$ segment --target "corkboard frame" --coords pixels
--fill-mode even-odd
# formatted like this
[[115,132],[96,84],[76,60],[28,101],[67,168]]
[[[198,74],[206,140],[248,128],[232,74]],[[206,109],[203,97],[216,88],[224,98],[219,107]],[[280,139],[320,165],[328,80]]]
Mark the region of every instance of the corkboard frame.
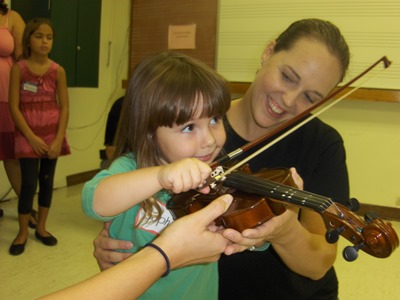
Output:
[[[131,0],[131,26],[128,76],[130,77],[137,64],[144,58],[156,53],[168,50],[168,29],[171,24],[176,26],[196,24],[196,45],[195,49],[184,49],[174,50],[188,55],[202,61],[214,69],[216,65],[216,51],[218,0],[203,0],[199,1],[195,0]],[[122,86],[127,86],[125,81]]]

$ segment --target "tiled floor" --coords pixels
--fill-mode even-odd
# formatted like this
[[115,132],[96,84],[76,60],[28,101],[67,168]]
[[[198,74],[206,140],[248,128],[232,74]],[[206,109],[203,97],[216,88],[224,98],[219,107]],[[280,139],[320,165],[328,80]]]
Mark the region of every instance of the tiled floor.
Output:
[[[82,213],[80,205],[80,194],[82,185],[78,185],[67,188],[63,188],[54,191],[54,201],[48,223],[48,230],[58,238],[59,244],[54,247],[48,247],[35,240],[33,229],[27,243],[25,253],[17,257],[9,256],[8,251],[9,245],[16,235],[17,227],[16,199],[0,204],[6,215],[0,219],[0,300],[23,300],[34,299],[82,280],[98,272],[98,268],[92,254],[92,240],[98,233],[101,227],[101,223],[90,219]],[[359,258],[354,262],[346,262],[339,253],[336,263],[336,269],[340,283],[340,300],[374,299],[395,300],[400,299],[400,270],[399,266],[400,258],[400,250],[398,249],[388,259],[380,259],[372,257],[363,252],[359,252]],[[339,243],[340,249],[349,244],[342,238]],[[394,223],[397,233],[400,234],[400,223]]]
[[22,300],[35,299],[40,296],[62,288],[87,278],[98,271],[97,265],[92,255],[93,250],[92,241],[101,229],[101,223],[93,220],[84,215],[81,210],[80,201],[81,184],[72,187],[55,190],[53,196],[53,203],[48,222],[48,230],[59,239],[58,245],[51,247],[45,246],[35,239],[34,230],[30,228],[30,235],[23,254],[15,257],[8,254],[8,249],[17,232],[18,225],[16,207],[17,203],[16,199],[1,204],[5,215],[0,221],[0,300]]

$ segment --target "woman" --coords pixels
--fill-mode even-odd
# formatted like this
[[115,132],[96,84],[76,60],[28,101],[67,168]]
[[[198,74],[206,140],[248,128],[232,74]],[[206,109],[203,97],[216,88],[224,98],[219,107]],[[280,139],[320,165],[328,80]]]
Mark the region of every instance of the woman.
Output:
[[[233,100],[225,122],[227,133],[227,142],[224,149],[228,153],[237,148],[268,133],[278,124],[297,115],[314,103],[322,100],[343,79],[349,64],[349,52],[348,47],[338,28],[329,22],[316,19],[306,19],[295,22],[265,48],[260,59],[261,66],[254,81],[242,99]],[[338,299],[338,283],[333,267],[337,252],[336,244],[328,244],[324,237],[326,229],[322,219],[318,213],[303,209],[289,208],[286,212],[255,228],[246,230],[240,233],[231,229],[225,230],[224,235],[233,242],[257,250],[244,252],[221,258],[219,262],[220,290],[220,299],[325,299]],[[335,129],[317,119],[314,119],[250,161],[250,166],[253,171],[268,167],[295,167],[304,181],[304,189],[316,193],[332,198],[336,201],[346,204],[349,194],[348,178],[343,141]],[[106,239],[104,231],[95,242],[95,255],[102,269],[123,259],[125,255],[105,249],[125,249],[131,247],[130,243]],[[242,159],[270,141],[266,141],[239,158]],[[233,246],[232,252],[240,250],[239,246]]]
[[19,194],[21,182],[20,176],[19,163],[14,154],[14,125],[8,107],[8,96],[10,77],[10,71],[13,64],[22,54],[22,35],[26,24],[18,13],[9,9],[3,0],[0,0],[0,86],[0,158],[3,162],[6,173],[10,183],[16,194]]
[[[338,30],[330,23],[318,20],[302,20],[292,24],[288,29],[266,47],[261,58],[261,67],[253,83],[243,98],[233,101],[227,116],[226,129],[228,138],[224,149],[229,152],[269,132],[275,125],[293,117],[306,109],[312,104],[321,100],[343,79],[349,63],[349,51],[346,43]],[[273,246],[262,252],[247,251],[228,257],[223,257],[219,263],[220,285],[220,299],[255,299],[268,296],[272,299],[337,299],[337,280],[332,266],[336,256],[336,245],[327,243],[324,236],[327,229],[318,213],[303,209],[288,209],[285,213],[254,229],[245,231],[241,234],[227,229],[224,235],[236,243],[252,245],[251,238],[257,247],[268,241]],[[266,167],[295,167],[304,181],[304,190],[330,197],[345,204],[349,197],[348,178],[342,138],[334,129],[318,120],[314,119],[249,162],[253,172]]]
[[[12,66],[21,56],[23,51],[22,46],[22,37],[25,26],[25,23],[20,15],[16,11],[12,11],[3,0],[0,0],[0,89],[0,160],[3,160],[3,165],[12,188],[18,197],[19,196],[21,184],[21,177],[19,161],[15,158],[14,147],[14,125],[8,107],[8,100],[10,76],[10,71]],[[33,210],[29,221],[30,228],[35,228],[37,223],[36,216],[37,211]],[[3,216],[3,211],[0,207],[0,216]]]

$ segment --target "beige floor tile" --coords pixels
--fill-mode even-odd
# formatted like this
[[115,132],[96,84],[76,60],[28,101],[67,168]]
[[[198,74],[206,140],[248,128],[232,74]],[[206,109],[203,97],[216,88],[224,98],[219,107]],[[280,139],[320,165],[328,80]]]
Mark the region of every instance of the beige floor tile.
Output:
[[17,202],[16,198],[1,204],[5,214],[0,220],[0,300],[19,300],[34,299],[40,296],[62,288],[85,279],[98,272],[98,267],[92,255],[93,249],[92,244],[93,238],[100,232],[101,223],[93,220],[84,215],[81,209],[80,201],[81,185],[77,185],[72,187],[55,190],[53,194],[53,202],[48,221],[48,229],[58,240],[58,245],[51,247],[46,246],[35,239],[34,230],[30,228],[30,234],[23,254],[15,257],[8,254],[9,247],[16,235],[18,230],[17,215]]

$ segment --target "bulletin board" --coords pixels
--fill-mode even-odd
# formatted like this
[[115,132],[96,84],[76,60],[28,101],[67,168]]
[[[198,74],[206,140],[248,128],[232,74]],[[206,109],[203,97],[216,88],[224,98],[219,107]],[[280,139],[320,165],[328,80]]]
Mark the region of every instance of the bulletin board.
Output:
[[132,0],[131,5],[131,23],[129,69],[129,78],[137,63],[144,58],[155,53],[168,50],[172,50],[184,53],[200,60],[207,64],[215,70],[216,63],[217,12],[218,0]]
[[348,43],[351,51],[351,62],[348,75],[344,82],[356,76],[383,56],[387,56],[393,63],[388,69],[366,83],[365,88],[357,92],[360,98],[381,101],[391,101],[400,102],[400,1],[359,0],[345,1],[321,0],[308,1],[294,0],[220,0],[218,37],[217,44],[217,71],[244,90],[254,78],[256,72],[260,65],[260,58],[263,49],[268,42],[275,38],[294,21],[305,18],[317,18],[329,20],[340,28]]

